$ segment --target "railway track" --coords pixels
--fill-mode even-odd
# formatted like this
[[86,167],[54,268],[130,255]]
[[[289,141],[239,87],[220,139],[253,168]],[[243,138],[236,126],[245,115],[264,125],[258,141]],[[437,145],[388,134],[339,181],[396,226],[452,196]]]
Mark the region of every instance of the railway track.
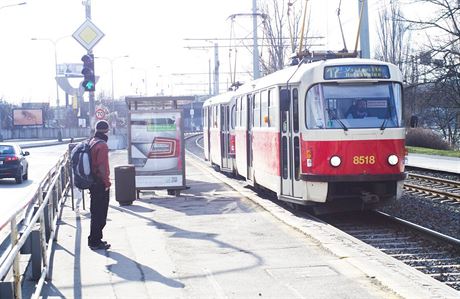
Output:
[[453,288],[460,291],[460,240],[456,239],[425,229],[421,227],[382,213],[372,212],[367,212],[363,213],[350,213],[338,215],[329,215],[320,217],[321,219],[354,237],[378,249],[392,257],[401,261],[429,276],[444,283]]
[[460,204],[460,182],[451,180],[418,174],[413,173],[409,173],[408,177],[404,184],[404,189],[409,192],[422,194],[426,196],[430,196],[436,198],[452,203],[456,204]]

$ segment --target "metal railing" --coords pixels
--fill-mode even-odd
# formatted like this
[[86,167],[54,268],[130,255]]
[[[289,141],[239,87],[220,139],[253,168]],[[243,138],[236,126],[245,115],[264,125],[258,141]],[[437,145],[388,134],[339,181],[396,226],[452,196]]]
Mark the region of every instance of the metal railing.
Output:
[[20,264],[21,248],[24,252],[25,244],[29,244],[30,258],[28,265],[31,269],[31,277],[26,278],[36,280],[35,291],[31,298],[39,298],[45,280],[51,280],[50,261],[54,242],[56,238],[56,230],[62,206],[71,188],[71,173],[69,165],[68,152],[65,152],[55,165],[46,175],[28,201],[23,205],[15,210],[12,215],[0,224],[0,234],[9,235],[10,241],[0,258],[0,278],[1,290],[0,297],[6,296],[16,298],[22,298],[21,277],[26,276],[21,273]]

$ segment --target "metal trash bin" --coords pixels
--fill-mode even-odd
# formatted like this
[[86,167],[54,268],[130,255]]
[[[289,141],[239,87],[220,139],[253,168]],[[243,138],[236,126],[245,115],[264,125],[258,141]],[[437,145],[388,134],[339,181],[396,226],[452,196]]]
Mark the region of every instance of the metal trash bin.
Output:
[[131,205],[136,198],[135,170],[134,165],[124,165],[122,166],[118,166],[114,168],[115,182],[115,197],[121,206],[126,205]]

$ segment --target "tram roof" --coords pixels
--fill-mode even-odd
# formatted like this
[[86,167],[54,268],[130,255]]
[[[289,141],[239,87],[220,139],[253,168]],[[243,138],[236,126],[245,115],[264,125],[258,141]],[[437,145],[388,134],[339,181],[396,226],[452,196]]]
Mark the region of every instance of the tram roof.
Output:
[[[269,87],[286,85],[289,81],[289,84],[295,84],[300,82],[307,76],[317,75],[317,78],[323,78],[323,71],[325,66],[356,65],[388,65],[392,76],[391,80],[401,80],[400,70],[394,65],[389,63],[373,59],[351,58],[341,58],[337,59],[331,59],[318,61],[310,63],[304,63],[300,65],[291,66],[250,82],[244,84],[235,91],[227,92],[208,99],[203,106],[220,103],[227,103],[235,96],[248,93]],[[323,79],[318,81],[323,83]]]

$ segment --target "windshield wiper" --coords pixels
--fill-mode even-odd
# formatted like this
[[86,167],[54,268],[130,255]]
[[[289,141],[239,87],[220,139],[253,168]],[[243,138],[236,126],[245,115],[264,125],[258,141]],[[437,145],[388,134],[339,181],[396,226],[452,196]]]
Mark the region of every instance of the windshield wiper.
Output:
[[334,120],[335,120],[341,125],[344,130],[344,131],[348,131],[348,127],[339,119],[338,118],[334,118]]
[[382,131],[386,128],[386,124],[388,120],[388,118],[385,118],[381,126],[380,125],[380,130],[382,130]]
[[330,119],[335,120],[341,125],[344,130],[344,131],[348,131],[348,129],[346,125],[338,118],[336,117],[334,113],[329,112],[329,115]]
[[388,115],[384,120],[381,126],[380,125],[380,130],[383,130],[381,131],[385,130],[386,126],[386,125],[388,121],[392,116],[392,111],[390,105],[388,108]]

